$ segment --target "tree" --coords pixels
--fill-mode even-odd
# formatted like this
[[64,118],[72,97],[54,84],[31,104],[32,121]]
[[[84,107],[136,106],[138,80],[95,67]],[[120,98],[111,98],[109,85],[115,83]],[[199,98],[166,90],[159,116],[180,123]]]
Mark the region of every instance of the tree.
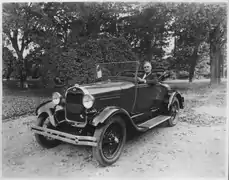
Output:
[[66,80],[73,79],[80,84],[85,83],[89,83],[94,81],[94,72],[96,63],[109,62],[133,61],[136,60],[131,48],[128,44],[125,39],[121,38],[116,38],[102,37],[96,40],[92,39],[88,40],[81,44],[72,44],[68,45],[68,49],[57,47],[50,49],[46,54],[46,59],[44,60],[45,68],[46,75],[47,79],[52,79],[56,76],[58,76],[62,79]]
[[161,3],[147,3],[139,6],[126,16],[120,19],[122,20],[124,36],[132,46],[134,52],[139,55],[140,59],[152,61],[155,60],[158,64],[157,59],[161,59],[164,55],[164,51],[163,47],[167,45],[166,41],[169,34],[168,29],[169,23],[171,19],[169,5]]
[[[182,56],[182,49],[190,49],[189,58],[184,57],[182,58],[187,60],[187,64],[189,64],[189,81],[192,81],[196,65],[197,65],[200,53],[199,50],[202,43],[206,42],[210,44],[209,49],[210,47],[209,56],[210,54],[211,76],[211,83],[220,83],[220,71],[222,59],[222,48],[226,42],[226,35],[225,37],[226,29],[226,5],[222,3],[220,4],[208,4],[200,3],[202,4],[192,3],[182,3],[178,4],[174,4],[174,17],[175,17],[173,25],[174,36],[175,36],[177,40],[176,47],[176,59],[178,56]],[[179,51],[179,47],[181,48]],[[187,46],[187,48],[184,47]]]
[[212,4],[206,5],[206,13],[208,17],[209,36],[210,50],[211,79],[211,84],[216,84],[220,83],[220,70],[221,70],[224,63],[223,62],[223,54],[224,54],[223,50],[225,50],[225,46],[227,39],[226,40],[226,35],[227,29],[226,31],[227,21],[227,7],[225,3],[220,3],[222,4]]
[[[189,82],[192,82],[193,76],[194,78],[195,68],[198,63],[199,55],[199,50],[201,43],[207,40],[207,31],[208,33],[207,19],[205,15],[204,4],[190,3],[180,3],[173,6],[175,7],[174,12],[174,24],[173,22],[174,36],[175,36],[177,41],[176,46],[176,50],[177,50],[176,54],[176,58],[181,59],[185,59],[187,66],[188,64],[189,70]],[[182,55],[182,49],[187,50],[188,48],[188,52]]]
[[3,47],[3,52],[2,56],[3,64],[2,63],[3,67],[3,76],[7,79],[9,79],[14,69],[15,57],[13,55],[12,51],[10,51],[7,47]]
[[[119,53],[121,49],[116,48],[118,42],[121,48],[124,41],[117,41],[115,40],[125,38],[134,53],[137,54],[140,60],[148,60],[153,61],[155,65],[166,66],[170,65],[178,69],[186,69],[189,73],[189,82],[194,77],[194,73],[202,53],[200,49],[203,43],[216,38],[215,31],[213,31],[220,19],[217,14],[219,7],[204,4],[186,3],[123,3],[71,2],[50,2],[46,3],[12,3],[4,4],[3,9],[3,29],[11,43],[17,55],[17,63],[28,70],[28,61],[33,61],[31,57],[40,56],[47,69],[52,69],[52,65],[48,62],[58,59],[69,50],[74,54],[83,54],[77,51],[72,47],[79,48],[83,52],[82,48],[88,48],[87,43],[92,42],[96,44],[95,47],[101,54],[97,56],[105,60],[123,56],[124,52]],[[176,39],[175,48],[172,58],[168,61],[164,59],[165,51],[164,47],[168,45],[168,39],[172,36]],[[32,46],[34,47],[27,58],[25,55],[25,50]],[[109,55],[110,49],[114,49],[114,53]],[[216,31],[222,32],[223,26]],[[84,53],[92,54],[87,49]],[[78,63],[84,63],[80,60],[77,60]],[[59,61],[51,63],[56,65]],[[95,43],[98,40],[99,46]],[[89,58],[82,58],[86,61]],[[217,55],[222,59],[222,55]],[[73,62],[77,59],[72,58]],[[208,17],[212,17],[210,21]],[[173,66],[176,62],[177,66]],[[49,53],[53,56],[48,55]]]
[[20,77],[21,85],[22,87],[26,78],[27,64],[26,58],[25,60],[24,55],[25,50],[29,48],[30,43],[33,41],[31,37],[35,30],[37,25],[37,21],[40,17],[39,14],[32,10],[37,7],[32,6],[32,3],[4,3],[3,6],[3,32],[7,37],[9,40],[11,45],[17,56],[17,61],[16,63],[20,73]]

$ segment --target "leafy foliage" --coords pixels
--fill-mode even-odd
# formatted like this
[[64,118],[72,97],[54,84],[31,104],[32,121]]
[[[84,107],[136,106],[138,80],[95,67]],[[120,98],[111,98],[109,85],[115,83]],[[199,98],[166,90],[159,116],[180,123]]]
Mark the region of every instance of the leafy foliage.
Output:
[[15,66],[14,64],[15,62],[15,58],[12,53],[12,51],[10,51],[7,47],[3,47],[3,55],[2,53],[3,65],[2,63],[3,67],[3,78],[5,78],[9,79],[9,78],[13,71]]
[[134,13],[129,16],[122,18],[124,36],[132,46],[134,52],[138,54],[141,59],[146,60],[150,60],[160,58],[164,56],[164,52],[163,47],[167,45],[166,41],[169,34],[168,31],[168,24],[171,19],[170,12],[168,8],[165,4],[159,3],[150,3],[140,8],[142,9],[137,9]]
[[[43,65],[43,77],[54,76],[60,71],[68,77],[72,76],[82,78],[82,82],[87,82],[87,77],[90,73],[82,77],[75,73],[74,68],[80,73],[80,67],[84,73],[98,61],[113,61],[127,59],[132,59],[133,53],[137,56],[140,61],[147,60],[151,61],[157,66],[169,67],[177,71],[184,70],[189,73],[190,82],[194,76],[196,67],[198,69],[203,51],[200,50],[203,43],[209,44],[209,49],[208,54],[204,54],[205,59],[210,59],[212,66],[217,68],[211,68],[212,78],[219,75],[219,71],[214,72],[214,69],[219,69],[222,65],[225,52],[226,36],[226,5],[222,3],[216,4],[194,3],[139,3],[111,2],[102,3],[98,2],[45,2],[40,3],[5,3],[3,6],[3,31],[17,55],[18,67],[24,66],[28,70],[34,57],[42,59]],[[170,58],[163,58],[166,55],[165,48],[168,44],[171,37],[175,38],[175,46]],[[32,47],[30,50],[25,56],[25,51]],[[69,65],[74,65],[75,68],[67,67]],[[72,75],[68,74],[73,71]],[[58,67],[54,66],[58,63]]]
[[[226,8],[225,4],[208,4],[200,3],[202,4],[192,3],[182,3],[178,4],[175,4],[174,8],[175,18],[173,25],[173,28],[175,33],[174,35],[177,39],[175,48],[174,55],[178,62],[184,62],[189,69],[189,80],[191,81],[194,75],[195,69],[198,64],[198,60],[200,59],[201,51],[199,51],[202,43],[210,43],[210,51],[205,50],[207,51],[211,61],[215,62],[217,64],[220,60],[216,58],[213,58],[213,55],[210,56],[211,52],[211,48],[220,43],[219,47],[226,42],[225,29]],[[220,64],[219,67],[211,68],[211,72],[220,68]],[[217,76],[212,75],[212,80]],[[221,30],[216,31],[218,27]],[[217,52],[215,51],[212,53],[214,54]],[[219,48],[217,51],[220,52]]]
[[74,45],[70,44],[67,48],[53,48],[46,52],[47,56],[44,67],[47,70],[43,70],[46,72],[51,71],[45,75],[50,79],[57,75],[65,79],[74,79],[78,84],[93,82],[94,78],[95,64],[103,62],[110,62],[131,61],[136,60],[135,56],[131,50],[131,49],[127,42],[122,38],[107,38],[103,37],[100,39],[94,40],[92,39],[82,44],[78,45]]

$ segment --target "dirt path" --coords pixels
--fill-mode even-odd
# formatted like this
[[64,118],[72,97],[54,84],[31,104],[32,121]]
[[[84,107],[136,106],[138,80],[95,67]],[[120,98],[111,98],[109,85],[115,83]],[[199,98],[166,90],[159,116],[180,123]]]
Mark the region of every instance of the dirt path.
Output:
[[[77,147],[65,144],[53,149],[48,150],[44,150],[36,144],[30,131],[29,132],[28,118],[20,120],[20,124],[15,121],[8,122],[3,124],[3,148],[3,175],[8,177],[39,176],[84,176],[88,177],[95,176],[103,176],[107,177],[120,176],[120,177],[137,176],[175,176],[198,177],[196,176],[209,177],[223,177],[225,174],[225,144],[226,130],[224,126],[206,127],[199,127],[185,123],[181,123],[177,126],[173,128],[156,128],[128,142],[122,155],[118,162],[113,166],[104,168],[100,168],[93,158],[92,160],[90,148],[81,147]],[[29,118],[34,119],[34,116]]]
[[[29,128],[35,120],[34,116],[23,118],[17,120],[4,122],[2,125],[3,129],[3,177],[22,177],[59,176],[82,177],[152,177],[214,177],[225,177],[226,171],[226,160],[227,155],[226,148],[226,128],[225,124],[226,114],[225,103],[217,107],[219,96],[214,93],[210,92],[204,101],[206,103],[193,106],[189,105],[198,117],[202,117],[215,119],[213,124],[212,120],[204,126],[199,124],[197,120],[193,120],[194,123],[181,122],[176,126],[172,128],[160,127],[155,128],[127,142],[123,153],[119,160],[112,166],[103,168],[99,167],[97,163],[91,156],[91,149],[87,147],[80,147],[64,144],[52,149],[46,150],[42,149],[35,141],[33,136]],[[206,114],[206,108],[211,107],[221,109],[222,112],[217,114]],[[182,114],[182,119],[188,116],[186,108]],[[225,89],[216,92],[225,96]]]

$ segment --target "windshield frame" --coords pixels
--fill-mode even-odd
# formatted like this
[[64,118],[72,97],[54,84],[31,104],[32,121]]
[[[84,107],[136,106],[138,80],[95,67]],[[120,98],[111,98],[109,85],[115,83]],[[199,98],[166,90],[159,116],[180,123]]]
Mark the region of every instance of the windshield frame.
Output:
[[108,79],[113,80],[124,80],[137,82],[136,78],[137,80],[138,71],[140,66],[140,62],[138,61],[127,61],[123,62],[114,62],[100,63],[96,63],[95,66],[95,75],[96,79],[100,79],[97,76],[97,70],[96,70],[99,65],[103,66],[102,65],[118,64],[133,63],[137,64],[136,65],[135,70],[132,71],[135,73],[134,77],[122,76],[117,76],[119,75],[113,76],[108,76]]

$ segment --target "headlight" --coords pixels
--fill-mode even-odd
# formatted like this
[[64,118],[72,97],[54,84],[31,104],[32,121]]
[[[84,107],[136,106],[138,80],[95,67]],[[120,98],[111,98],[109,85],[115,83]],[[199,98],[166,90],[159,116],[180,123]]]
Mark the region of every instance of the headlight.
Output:
[[83,101],[83,106],[87,109],[91,108],[93,106],[94,102],[94,97],[92,95],[88,94],[86,94],[85,96],[84,94]]
[[56,105],[58,105],[60,102],[61,98],[61,94],[57,92],[54,92],[52,95],[52,102]]

